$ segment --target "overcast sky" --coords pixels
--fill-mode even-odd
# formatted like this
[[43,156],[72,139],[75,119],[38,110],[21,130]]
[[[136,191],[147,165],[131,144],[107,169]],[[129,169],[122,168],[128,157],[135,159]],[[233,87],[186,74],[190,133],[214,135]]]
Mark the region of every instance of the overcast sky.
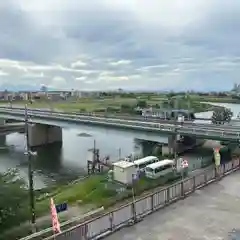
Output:
[[235,81],[240,84],[240,0],[91,0],[7,0],[0,2],[0,89],[10,85],[40,88],[42,83],[50,88],[63,89],[114,89],[118,88],[129,89],[169,89],[180,90],[184,89],[205,90],[215,90],[230,89]]

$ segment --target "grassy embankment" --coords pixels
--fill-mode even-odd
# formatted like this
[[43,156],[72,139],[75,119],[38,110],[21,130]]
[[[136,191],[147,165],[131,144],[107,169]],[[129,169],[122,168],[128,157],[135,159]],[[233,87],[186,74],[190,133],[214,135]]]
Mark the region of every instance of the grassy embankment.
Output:
[[[103,98],[81,98],[74,101],[51,102],[42,100],[43,101],[36,101],[31,104],[28,103],[29,107],[36,108],[45,108],[64,111],[65,112],[92,112],[105,113],[128,114],[133,114],[133,110],[137,105],[139,101],[145,101],[148,106],[168,108],[165,96],[156,96],[148,97],[144,96],[140,96],[136,98],[109,97]],[[200,103],[200,101],[208,101],[204,98],[199,98],[192,96],[190,103],[190,108],[195,112],[200,112],[213,110],[214,107],[209,104]],[[185,109],[189,109],[189,103],[184,99],[179,101],[178,108]],[[12,106],[23,105],[28,102],[20,101],[12,102]]]
[[[67,202],[69,206],[69,210],[71,210],[71,207],[74,208],[74,211],[79,212],[79,216],[81,216],[84,208],[89,210],[89,204],[93,210],[94,209],[104,206],[105,209],[112,206],[116,206],[116,203],[124,200],[128,202],[132,200],[132,189],[128,189],[120,194],[116,192],[116,187],[121,187],[118,185],[113,183],[109,183],[107,179],[106,175],[95,175],[80,182],[73,184],[69,186],[62,187],[51,194],[51,197],[53,197],[56,204]],[[148,190],[153,188],[170,184],[180,179],[180,176],[171,174],[168,177],[160,178],[157,180],[141,179],[134,187],[136,196],[139,195]],[[37,227],[39,231],[46,228],[51,227],[50,210],[50,205],[49,207],[50,199],[50,195],[41,200],[36,202]],[[22,226],[14,229],[10,232],[4,234],[5,239],[16,239],[16,236],[23,237],[31,233],[31,227],[27,223]],[[71,217],[64,215],[59,215],[60,222],[63,222],[67,220],[71,219]]]
[[191,99],[195,101],[201,102],[205,102],[220,103],[225,103],[240,104],[240,99],[233,98],[230,96],[218,97],[209,95],[209,96],[192,95],[190,95]]

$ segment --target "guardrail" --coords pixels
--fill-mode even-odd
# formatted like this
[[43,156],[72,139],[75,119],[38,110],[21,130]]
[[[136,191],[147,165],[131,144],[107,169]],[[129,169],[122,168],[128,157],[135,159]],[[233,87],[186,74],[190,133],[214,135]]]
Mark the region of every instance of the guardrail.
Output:
[[[80,123],[89,123],[93,124],[110,126],[126,128],[137,129],[145,130],[150,131],[171,132],[175,131],[175,125],[171,124],[164,124],[154,123],[125,120],[121,119],[115,119],[98,117],[86,116],[65,116],[49,114],[41,113],[31,113],[31,112],[28,114],[30,118],[29,122],[33,122],[38,118],[45,119],[57,121],[64,121]],[[24,116],[22,112],[6,112],[4,113],[0,112],[0,116],[2,114],[9,114],[9,116],[14,116],[14,117],[19,119],[24,120]]]
[[[61,226],[61,230],[64,230],[68,229],[73,226],[79,223],[79,222],[83,222],[83,221],[91,216],[96,216],[96,214],[104,210],[104,207],[103,207],[96,209],[89,212],[79,217],[76,217],[70,220],[64,222],[59,226]],[[22,240],[41,240],[44,238],[46,238],[52,235],[52,227],[45,229],[41,231],[35,233],[26,237],[19,239]]]
[[240,139],[240,128],[237,132],[237,130],[225,129],[220,130],[222,129],[216,130],[218,129],[198,128],[193,128],[187,127],[189,128],[179,128],[177,131],[177,133],[184,135],[203,136],[204,136],[207,138],[211,138],[211,137],[224,139],[235,140],[239,141]]
[[[56,111],[45,109],[28,108],[28,111],[40,112],[53,113],[51,114],[60,113],[64,115],[70,115],[72,114],[82,116],[92,116],[110,118],[122,118],[128,120],[136,120],[147,121],[158,122],[160,121],[164,123],[165,122],[169,122],[173,123],[177,121],[175,120],[168,120],[168,119],[151,116],[140,116],[142,115],[136,116],[130,116],[126,114],[111,113],[107,113],[89,112],[72,112]],[[4,107],[0,106],[0,110],[6,110],[6,109],[10,111],[16,110],[25,111],[25,108],[17,107],[8,108],[10,107]],[[211,121],[211,118],[196,118],[196,120],[200,120]],[[192,122],[191,118],[190,120],[186,119],[185,122],[186,123],[192,123]]]
[[99,239],[108,235],[112,234],[116,231],[127,226],[131,226],[141,220],[148,215],[176,201],[184,198],[196,190],[216,181],[240,168],[240,163],[239,159],[236,159],[219,167],[217,170],[211,169],[190,178],[183,180],[157,192],[152,193],[144,197],[110,212],[104,214],[94,219],[85,222],[53,236],[44,239],[47,240],[80,240],[78,239],[92,240]]

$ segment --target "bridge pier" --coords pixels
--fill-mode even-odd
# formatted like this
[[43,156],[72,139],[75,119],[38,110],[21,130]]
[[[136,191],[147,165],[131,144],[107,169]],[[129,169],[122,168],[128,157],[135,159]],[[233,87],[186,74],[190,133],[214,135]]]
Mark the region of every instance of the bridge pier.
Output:
[[5,146],[6,142],[6,135],[0,135],[0,144],[1,148],[3,146]]
[[62,131],[61,127],[55,126],[46,125],[40,124],[31,124],[33,125],[29,125],[29,143],[30,147],[35,147],[49,144],[57,142],[62,142]]
[[0,119],[0,125],[5,125],[6,121],[5,119]]
[[177,135],[169,135],[168,138],[168,142],[167,146],[164,146],[163,144],[162,149],[162,155],[175,155],[178,146],[177,145]]

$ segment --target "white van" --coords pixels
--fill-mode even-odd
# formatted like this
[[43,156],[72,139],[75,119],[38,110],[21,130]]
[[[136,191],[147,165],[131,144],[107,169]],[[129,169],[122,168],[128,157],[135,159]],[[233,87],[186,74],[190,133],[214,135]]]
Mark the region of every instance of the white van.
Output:
[[166,159],[149,165],[145,168],[145,176],[152,179],[156,179],[169,173],[172,173],[175,164],[174,160],[170,160]]
[[144,172],[147,165],[160,161],[159,160],[157,157],[153,156],[148,156],[134,161],[132,162],[136,165],[135,166],[139,172]]

